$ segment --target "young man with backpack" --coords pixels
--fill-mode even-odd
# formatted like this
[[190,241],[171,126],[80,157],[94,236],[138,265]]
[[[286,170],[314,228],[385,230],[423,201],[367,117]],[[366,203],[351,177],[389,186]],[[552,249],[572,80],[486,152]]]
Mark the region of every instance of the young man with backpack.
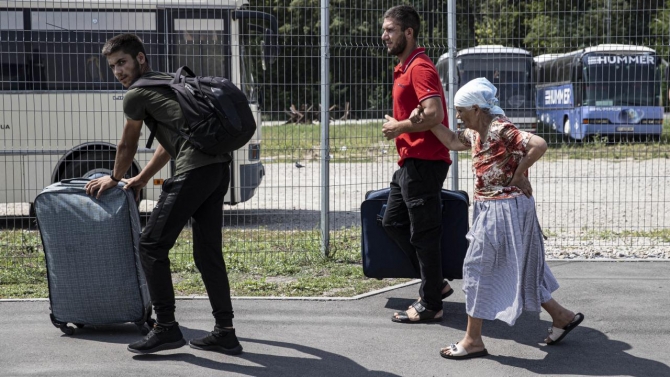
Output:
[[[192,220],[194,262],[200,272],[208,294],[215,320],[214,330],[205,337],[189,341],[190,346],[198,349],[213,350],[229,354],[240,354],[242,349],[233,327],[233,312],[228,278],[222,252],[223,201],[229,187],[231,154],[205,154],[184,138],[189,126],[176,95],[168,86],[132,87],[124,95],[123,109],[126,120],[116,153],[114,168],[111,175],[92,180],[86,186],[87,194],[99,196],[106,190],[117,185],[120,180],[125,180],[125,189],[133,189],[139,199],[139,192],[160,169],[174,158],[176,165],[175,175],[164,181],[159,199],[141,235],[140,254],[156,317],[156,325],[146,337],[128,346],[130,352],[144,354],[181,347],[186,343],[175,319],[175,298],[168,254],[185,225]],[[171,75],[152,71],[142,41],[134,34],[122,34],[109,39],[101,50],[118,81],[127,89],[140,79],[154,80],[158,79],[173,80]],[[130,167],[137,149],[143,122],[147,125],[159,143],[152,158],[136,177],[122,179]]]

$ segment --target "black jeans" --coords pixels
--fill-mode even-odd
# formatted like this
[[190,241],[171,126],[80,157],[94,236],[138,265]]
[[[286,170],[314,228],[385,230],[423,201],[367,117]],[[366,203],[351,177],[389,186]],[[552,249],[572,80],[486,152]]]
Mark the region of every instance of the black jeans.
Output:
[[213,311],[217,325],[232,327],[233,314],[228,277],[222,251],[223,200],[229,186],[230,178],[230,162],[207,165],[166,180],[163,184],[160,197],[142,233],[140,244],[140,254],[156,316],[159,323],[175,321],[175,296],[172,281],[168,254],[185,225],[192,217],[193,247],[193,255],[196,266],[201,274]]
[[435,161],[415,159],[406,159],[402,167],[394,173],[391,184],[391,188],[383,221],[384,228],[389,235],[409,257],[415,269],[421,276],[420,296],[423,306],[430,310],[442,310],[441,290],[443,281],[440,242],[442,230],[442,214],[440,193],[450,165],[443,161]]

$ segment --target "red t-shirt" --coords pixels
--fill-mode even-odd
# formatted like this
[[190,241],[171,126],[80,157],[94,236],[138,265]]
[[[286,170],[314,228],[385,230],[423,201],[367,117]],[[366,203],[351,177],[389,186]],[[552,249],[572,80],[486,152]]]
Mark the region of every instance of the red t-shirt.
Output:
[[[448,123],[446,103],[438,73],[430,58],[425,53],[425,48],[416,48],[407,59],[405,64],[399,64],[394,68],[393,101],[393,110],[394,118],[399,121],[408,119],[411,113],[423,100],[433,97],[440,97],[445,116],[442,124],[448,128]],[[401,167],[405,158],[415,158],[425,160],[442,160],[451,164],[449,151],[430,130],[422,132],[404,133],[395,139],[397,149],[400,157],[398,163]]]

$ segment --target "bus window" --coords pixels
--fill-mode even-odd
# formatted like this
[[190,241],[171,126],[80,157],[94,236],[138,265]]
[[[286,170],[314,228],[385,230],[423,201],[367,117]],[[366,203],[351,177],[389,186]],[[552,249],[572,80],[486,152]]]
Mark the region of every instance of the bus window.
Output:
[[27,82],[32,80],[30,76],[30,70],[25,58],[25,45],[16,37],[17,32],[2,32],[0,43],[0,90],[24,90]]
[[656,106],[659,102],[660,89],[656,83],[658,79],[658,68],[652,64],[621,63],[619,64],[593,64],[585,67],[585,83],[584,104],[592,106]]
[[228,37],[224,32],[224,24],[222,19],[174,19],[175,32],[173,38],[172,70],[174,71],[184,65],[192,69],[198,76],[221,76],[230,78],[230,69],[229,62],[231,55]]
[[242,75],[241,88],[250,102],[258,102],[258,94],[256,90],[256,86],[253,71],[254,65],[254,61],[262,61],[258,57],[258,55],[254,56],[250,51],[251,47],[246,37],[241,38],[243,42],[240,45],[240,52],[241,58],[240,63],[241,77]]
[[[83,90],[110,89],[115,80],[109,69],[104,72],[99,68],[101,55],[100,50],[105,41],[99,42],[97,33],[92,33],[65,31],[49,31],[47,32],[31,32],[29,41],[26,45],[31,54],[25,57],[31,62],[33,77],[34,88],[42,90]],[[92,64],[97,66],[94,70],[90,69]]]
[[[89,32],[77,31],[18,31],[16,32],[2,32],[0,63],[3,69],[0,78],[2,90],[103,90],[120,89],[120,85],[115,79],[100,51],[107,40],[118,33],[93,31]],[[147,54],[152,57],[151,64],[154,69],[164,68],[160,54],[161,48],[158,43],[146,43]],[[151,41],[153,36],[146,33],[137,33],[142,39]]]
[[532,91],[525,90],[525,86],[528,82],[527,80],[529,76],[523,69],[518,70],[499,70],[494,69],[490,70],[464,71],[462,73],[463,84],[479,77],[486,77],[489,81],[495,85],[498,90],[497,96],[502,107],[506,109],[510,109],[523,108],[531,105]]

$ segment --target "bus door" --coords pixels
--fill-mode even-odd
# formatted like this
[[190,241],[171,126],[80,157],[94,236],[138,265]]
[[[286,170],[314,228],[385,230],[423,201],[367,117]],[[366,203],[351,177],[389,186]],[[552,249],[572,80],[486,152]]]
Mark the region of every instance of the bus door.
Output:
[[[219,76],[228,78],[232,81],[237,83],[233,74],[233,63],[231,47],[231,40],[230,9],[180,9],[166,9],[168,41],[168,72],[175,72],[180,66],[188,66],[197,76]],[[236,161],[231,162],[231,184],[224,201],[229,203],[235,195],[234,190],[239,177],[236,167]]]

